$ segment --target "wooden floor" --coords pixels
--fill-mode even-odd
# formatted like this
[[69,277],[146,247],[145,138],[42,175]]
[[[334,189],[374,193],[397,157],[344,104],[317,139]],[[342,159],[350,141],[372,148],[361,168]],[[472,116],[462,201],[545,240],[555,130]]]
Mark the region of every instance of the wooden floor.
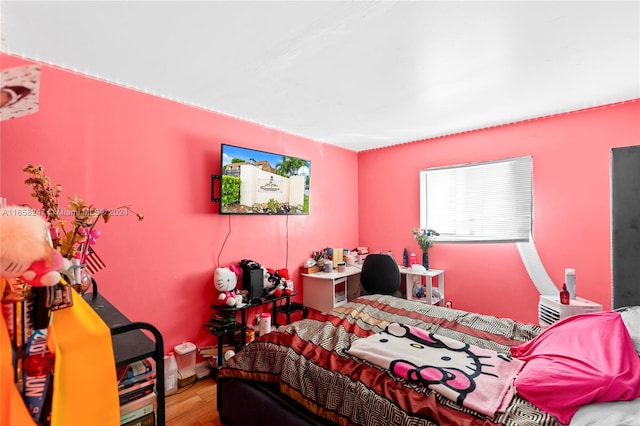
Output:
[[218,414],[216,406],[216,382],[214,378],[209,377],[198,381],[193,384],[179,389],[175,394],[167,396],[165,400],[166,414],[166,426],[222,426]]

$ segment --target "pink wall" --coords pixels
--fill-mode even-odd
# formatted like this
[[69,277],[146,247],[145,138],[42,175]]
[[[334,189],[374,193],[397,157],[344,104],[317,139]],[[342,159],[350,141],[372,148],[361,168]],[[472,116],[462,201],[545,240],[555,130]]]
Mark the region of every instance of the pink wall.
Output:
[[[142,223],[132,218],[115,218],[103,227],[96,249],[109,267],[96,275],[101,291],[131,319],[154,323],[164,335],[167,349],[185,340],[204,346],[215,342],[202,325],[209,317],[214,291],[211,281],[214,269],[248,257],[272,268],[288,267],[300,292],[302,287],[297,268],[313,250],[328,246],[368,245],[371,250],[393,251],[399,261],[403,248],[419,252],[410,230],[419,224],[418,171],[427,167],[532,154],[534,163],[534,232],[539,254],[553,281],[561,285],[565,266],[577,268],[577,294],[610,308],[611,290],[609,188],[609,152],[612,147],[640,144],[640,102],[633,102],[370,151],[359,154],[112,85],[51,67],[43,67],[39,113],[1,123],[0,194],[13,203],[33,203],[21,171],[26,164],[43,164],[50,178],[63,185],[65,196],[75,193],[102,208],[128,204],[147,216]],[[218,216],[217,205],[209,201],[209,175],[219,172],[220,143],[234,144],[311,159],[311,212],[310,216],[272,217]],[[436,245],[431,253],[431,266],[446,270],[447,297],[455,307],[535,323],[538,295],[513,244]],[[18,58],[2,55],[2,69],[28,63]],[[341,192],[347,181],[359,184]]]
[[[1,123],[0,194],[14,204],[26,203],[39,207],[31,197],[21,169],[28,164],[42,164],[54,183],[63,184],[63,198],[74,193],[99,207],[116,207],[126,203],[146,216],[142,223],[131,217],[116,217],[100,227],[102,233],[95,248],[108,267],[96,275],[100,291],[132,320],[147,321],[157,326],[164,336],[167,350],[186,340],[201,346],[212,345],[215,340],[202,325],[212,314],[210,307],[215,291],[212,284],[213,270],[247,257],[274,269],[288,267],[299,291],[302,287],[298,267],[315,250],[328,246],[356,246],[358,239],[357,212],[357,189],[352,188],[349,196],[341,196],[337,190],[347,181],[357,180],[357,153],[307,140],[245,122],[176,103],[57,69],[44,66],[41,78],[40,112]],[[309,216],[218,216],[218,205],[210,202],[210,175],[220,172],[220,143],[227,143],[311,159],[311,203]],[[28,63],[15,57],[2,55],[2,70]]]
[[[534,239],[543,264],[552,280],[560,287],[564,279],[564,268],[576,268],[578,296],[600,303],[608,310],[611,306],[610,218],[610,148],[640,144],[640,102],[636,101],[434,139],[360,153],[358,158],[360,243],[374,250],[392,250],[399,262],[404,247],[419,254],[419,248],[411,234],[411,228],[419,226],[419,171],[423,168],[528,155],[533,156],[534,182]],[[527,274],[515,244],[436,244],[430,252],[430,267],[445,270],[446,296],[456,308],[537,323],[537,302],[539,294]]]

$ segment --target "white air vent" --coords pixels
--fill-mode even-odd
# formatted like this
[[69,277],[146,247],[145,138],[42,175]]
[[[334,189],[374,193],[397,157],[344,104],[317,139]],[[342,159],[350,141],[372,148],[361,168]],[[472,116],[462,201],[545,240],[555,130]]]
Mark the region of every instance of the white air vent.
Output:
[[572,315],[602,311],[602,305],[580,298],[570,300],[570,305],[562,305],[559,300],[559,296],[547,296],[541,295],[538,307],[539,321],[540,326],[545,327],[550,325],[561,319],[565,318]]

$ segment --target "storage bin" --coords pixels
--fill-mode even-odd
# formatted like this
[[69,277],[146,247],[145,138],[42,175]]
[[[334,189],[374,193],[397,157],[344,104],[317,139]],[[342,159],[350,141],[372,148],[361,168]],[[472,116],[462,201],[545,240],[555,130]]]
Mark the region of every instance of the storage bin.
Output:
[[184,343],[174,346],[174,352],[176,359],[178,370],[179,382],[179,387],[182,387],[192,383],[195,381],[196,375],[195,371],[196,359],[196,345],[190,342],[184,342]]

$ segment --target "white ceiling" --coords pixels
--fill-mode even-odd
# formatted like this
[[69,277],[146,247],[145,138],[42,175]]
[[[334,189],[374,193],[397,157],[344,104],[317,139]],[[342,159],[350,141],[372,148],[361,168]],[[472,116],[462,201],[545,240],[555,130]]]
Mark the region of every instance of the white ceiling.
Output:
[[254,1],[56,1],[38,2],[1,0],[2,51],[47,63],[117,84],[323,142],[359,151],[549,115],[640,97],[640,1],[442,1]]

